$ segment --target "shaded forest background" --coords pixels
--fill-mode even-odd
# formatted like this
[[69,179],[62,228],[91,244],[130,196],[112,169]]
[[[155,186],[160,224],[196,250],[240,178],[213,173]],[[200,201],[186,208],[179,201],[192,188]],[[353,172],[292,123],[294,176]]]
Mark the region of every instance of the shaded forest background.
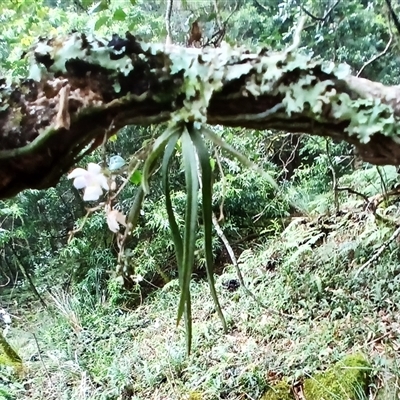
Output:
[[[255,131],[218,127],[224,139],[279,181],[278,193],[261,174],[247,169],[218,149],[213,152],[214,184],[213,209],[239,264],[234,266],[222,239],[216,232],[213,242],[217,286],[232,331],[225,339],[216,319],[205,281],[205,256],[199,231],[193,284],[195,333],[194,353],[189,360],[184,355],[184,331],[174,326],[178,290],[176,262],[165,209],[161,177],[155,174],[151,193],[146,198],[137,227],[125,247],[129,256],[121,268],[115,234],[109,231],[103,214],[94,212],[86,219],[88,205],[66,177],[54,188],[45,191],[27,190],[14,198],[0,202],[0,292],[2,304],[17,318],[8,338],[28,366],[24,376],[17,376],[5,367],[0,383],[5,398],[138,399],[212,398],[260,398],[278,381],[289,382],[291,397],[304,388],[303,381],[351,353],[361,352],[369,357],[369,388],[356,391],[361,398],[397,398],[399,372],[397,359],[399,346],[398,287],[398,174],[395,166],[376,167],[360,161],[352,146],[322,138],[274,131]],[[231,44],[280,50],[291,44],[296,23],[305,12],[308,16],[302,35],[301,51],[337,63],[348,63],[354,74],[389,85],[399,84],[399,38],[385,1],[254,0],[182,1],[174,1],[171,17],[171,34],[174,44],[190,45],[194,25],[202,28],[198,46],[215,46],[222,40]],[[123,34],[128,30],[150,42],[165,42],[167,4],[160,1],[66,1],[4,0],[1,5],[0,74],[10,81],[28,76],[28,60],[22,56],[38,36],[65,34],[74,30],[110,37],[114,33]],[[126,161],[165,126],[126,127],[81,164],[109,162],[117,154]],[[173,204],[178,215],[183,215],[186,202],[183,168],[177,157],[173,164]],[[116,207],[127,214],[140,181],[140,174],[134,176],[119,197]],[[247,287],[236,274],[239,265]],[[120,185],[125,177],[122,173],[117,181]]]

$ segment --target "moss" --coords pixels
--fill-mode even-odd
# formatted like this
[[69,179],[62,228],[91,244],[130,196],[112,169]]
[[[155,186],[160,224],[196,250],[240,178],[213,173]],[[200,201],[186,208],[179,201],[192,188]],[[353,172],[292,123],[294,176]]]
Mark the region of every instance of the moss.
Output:
[[335,365],[323,373],[319,374],[312,378],[306,379],[304,383],[304,395],[307,400],[359,400],[367,398],[366,391],[368,386],[370,367],[368,362],[363,355],[358,353],[346,357]]
[[1,333],[0,334],[0,365],[11,366],[17,368],[15,369],[20,369],[22,365],[22,361],[18,354],[15,352],[9,344]]
[[196,391],[189,393],[189,395],[188,400],[202,400],[203,398],[201,394],[202,393],[200,393]]
[[282,381],[270,387],[260,400],[294,400],[294,397],[291,390],[291,386],[286,382]]

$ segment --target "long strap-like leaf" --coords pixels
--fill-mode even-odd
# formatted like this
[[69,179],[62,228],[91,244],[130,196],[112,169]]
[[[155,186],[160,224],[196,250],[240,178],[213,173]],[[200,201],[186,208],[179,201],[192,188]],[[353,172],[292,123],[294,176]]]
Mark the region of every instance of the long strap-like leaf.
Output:
[[155,161],[162,153],[171,136],[178,132],[180,128],[177,126],[171,126],[164,131],[155,141],[153,145],[151,153],[147,157],[143,167],[142,184],[143,189],[146,195],[149,193],[149,179],[151,175],[151,171]]
[[[190,355],[192,339],[192,321],[191,306],[190,283],[194,260],[196,224],[197,218],[197,197],[198,185],[197,176],[193,186],[193,176],[190,165],[194,159],[193,145],[188,134],[186,127],[183,127],[183,135],[187,135],[182,140],[182,147],[187,189],[187,203],[185,221],[185,231],[183,240],[174,214],[170,192],[169,177],[169,166],[174,153],[176,145],[180,135],[178,131],[170,137],[165,149],[162,166],[162,178],[166,201],[166,206],[169,223],[175,247],[181,293],[178,309],[178,316],[177,321],[178,325],[183,314],[185,321],[187,353]],[[193,198],[194,190],[197,191]],[[193,233],[188,235],[187,232]]]
[[182,146],[182,156],[185,175],[187,194],[183,243],[182,280],[181,281],[181,295],[178,308],[178,313],[177,322],[178,324],[184,312],[185,316],[187,335],[187,352],[190,354],[192,337],[191,302],[190,285],[193,268],[197,227],[198,192],[199,186],[197,171],[197,165],[195,148],[186,126],[181,136]]
[[196,129],[192,129],[190,133],[194,144],[196,147],[198,158],[201,169],[202,206],[204,231],[204,247],[206,263],[206,271],[211,294],[218,314],[221,320],[225,333],[227,330],[227,325],[220,305],[215,287],[214,272],[213,263],[212,244],[212,173],[209,154],[200,132]]
[[183,259],[183,248],[182,239],[176,219],[173,210],[171,196],[170,192],[169,177],[169,168],[171,160],[175,152],[175,148],[180,135],[177,133],[171,137],[165,149],[162,166],[162,179],[166,201],[166,208],[169,222],[169,226],[171,231],[172,237],[174,243],[177,262],[179,275],[179,278],[181,278],[181,271]]
[[[129,231],[133,231],[136,227],[142,205],[144,199],[145,193],[143,185],[140,185],[137,190],[130,210],[128,216],[127,221]],[[147,177],[147,182],[154,172],[157,166],[157,158],[154,158],[148,168]],[[142,178],[143,180],[143,175]]]

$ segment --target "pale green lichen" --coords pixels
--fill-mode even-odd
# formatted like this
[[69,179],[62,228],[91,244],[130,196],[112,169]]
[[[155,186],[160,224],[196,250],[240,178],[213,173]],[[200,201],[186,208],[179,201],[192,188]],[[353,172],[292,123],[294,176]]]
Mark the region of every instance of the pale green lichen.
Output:
[[327,91],[327,87],[333,84],[333,82],[329,80],[311,84],[313,77],[309,75],[297,81],[298,82],[287,87],[280,87],[280,90],[285,93],[285,97],[282,102],[286,107],[286,111],[289,116],[293,113],[300,113],[304,111],[305,107],[311,107],[313,113],[317,115],[321,113],[323,104],[329,104],[331,92]]
[[355,354],[346,357],[342,360],[326,371],[304,381],[303,389],[306,400],[336,400],[340,399],[347,400],[361,400],[366,398],[366,392],[369,382],[370,372],[371,370],[368,362],[362,354]]
[[332,115],[339,121],[343,121],[350,120],[350,123],[345,130],[351,135],[357,136],[361,143],[368,143],[373,135],[377,133],[392,137],[397,134],[395,129],[396,123],[393,110],[389,105],[384,104],[378,99],[365,99],[351,100],[348,94],[342,92],[332,104]]
[[[184,81],[181,90],[185,95],[184,108],[176,113],[171,119],[175,120],[206,122],[207,118],[207,109],[211,98],[214,93],[222,88],[224,79],[226,79],[227,72],[226,67],[226,60],[215,55],[217,54],[206,51],[200,54],[198,53],[191,57],[187,53],[184,57],[179,50],[178,52],[172,52],[169,56],[172,62],[171,69],[171,73],[177,73],[184,70]],[[233,79],[244,74],[245,70],[238,65],[237,71],[234,67],[230,72],[230,75]]]
[[[337,122],[346,122],[345,131],[351,136],[355,136],[363,143],[368,143],[372,136],[379,133],[397,140],[400,133],[392,107],[375,98],[352,98],[347,91],[338,93],[337,83],[350,75],[350,67],[344,63],[338,65],[313,58],[311,54],[303,54],[290,51],[275,53],[261,49],[256,53],[251,54],[243,49],[223,44],[218,49],[195,49],[176,46],[169,47],[162,44],[147,44],[140,42],[139,46],[145,54],[139,52],[138,57],[145,62],[147,57],[162,55],[166,65],[150,70],[151,73],[158,74],[157,68],[171,75],[182,75],[184,81],[173,95],[184,94],[183,107],[172,115],[172,121],[198,122],[203,123],[207,121],[207,112],[211,98],[229,82],[245,77],[237,95],[250,94],[256,97],[267,95],[282,99],[278,109],[288,117],[294,114],[301,114],[319,122],[328,122],[335,118]],[[75,33],[66,38],[39,42],[33,51],[36,56],[50,56],[54,62],[48,69],[53,72],[66,72],[67,60],[78,59],[127,76],[134,68],[134,56],[125,53],[126,47],[116,49],[110,46],[108,41],[94,36]],[[30,77],[40,81],[44,67],[35,63],[30,69]],[[265,118],[263,112],[254,114],[247,114],[239,118],[250,120]],[[154,100],[160,100],[160,95],[152,94]],[[119,93],[120,87],[116,83],[114,90]],[[327,74],[325,79],[319,75]]]
[[[54,72],[67,72],[66,66],[67,61],[73,59],[79,59],[95,65],[127,75],[134,69],[132,59],[127,55],[112,59],[110,55],[115,54],[119,54],[126,49],[124,47],[117,51],[110,48],[106,40],[98,38],[93,35],[85,35],[78,33],[73,33],[67,38],[56,39],[50,44],[40,40],[35,46],[34,53],[38,56],[42,56],[49,55],[53,60],[53,64],[49,67],[49,71]],[[40,80],[44,69],[33,62],[30,69],[29,78],[36,80]],[[156,50],[153,45],[152,49]]]
[[361,143],[368,143],[373,134],[380,133],[386,136],[392,136],[394,132],[394,120],[393,111],[388,105],[382,104],[379,99],[361,99],[353,103],[358,108],[358,112],[352,117],[350,125],[347,129],[350,134],[356,134]]

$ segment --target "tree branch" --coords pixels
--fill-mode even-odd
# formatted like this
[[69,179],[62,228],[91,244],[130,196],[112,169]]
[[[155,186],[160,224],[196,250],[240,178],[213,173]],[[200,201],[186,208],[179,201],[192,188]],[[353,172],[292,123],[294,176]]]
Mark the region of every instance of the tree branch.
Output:
[[256,53],[226,45],[216,49],[212,48],[201,49],[141,43],[129,33],[123,38],[114,35],[110,41],[75,33],[67,37],[55,39],[41,39],[30,53],[31,60],[30,79],[8,86],[4,80],[0,80],[0,198],[10,197],[27,188],[46,188],[54,185],[79,159],[102,143],[105,134],[110,136],[127,124],[148,125],[172,120],[261,129],[277,129],[295,133],[307,133],[347,141],[355,145],[364,160],[376,164],[400,164],[400,86],[388,87],[376,82],[351,76],[344,66],[323,62],[293,51],[269,52],[263,49]]

